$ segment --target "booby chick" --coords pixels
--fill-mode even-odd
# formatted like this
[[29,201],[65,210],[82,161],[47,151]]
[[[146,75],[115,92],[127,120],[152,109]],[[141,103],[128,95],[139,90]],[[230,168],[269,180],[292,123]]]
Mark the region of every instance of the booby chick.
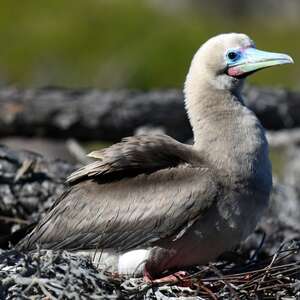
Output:
[[158,279],[167,270],[177,270],[198,264],[204,264],[215,259],[222,253],[232,248],[251,233],[268,205],[272,182],[271,166],[268,154],[268,145],[263,127],[253,112],[244,106],[242,97],[240,92],[245,78],[256,71],[271,66],[294,62],[288,55],[261,51],[255,48],[253,41],[245,34],[228,33],[219,35],[210,39],[198,50],[193,59],[186,79],[184,91],[186,108],[194,135],[194,146],[185,145],[166,135],[148,136],[144,135],[128,138],[103,150],[95,151],[90,154],[96,161],[71,174],[67,181],[71,186],[54,204],[49,213],[43,218],[32,232],[22,240],[18,247],[24,250],[34,250],[38,244],[41,249],[64,249],[91,255],[98,266],[127,275],[146,275],[148,279]]

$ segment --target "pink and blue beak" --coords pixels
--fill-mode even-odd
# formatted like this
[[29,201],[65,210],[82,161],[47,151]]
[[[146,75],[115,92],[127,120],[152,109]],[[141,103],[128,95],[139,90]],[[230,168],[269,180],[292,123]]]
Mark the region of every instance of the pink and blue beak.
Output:
[[229,49],[225,55],[225,59],[227,63],[227,74],[234,77],[245,77],[250,74],[261,69],[267,68],[272,66],[293,63],[293,59],[289,55],[285,54],[268,52],[259,50],[253,47],[249,47],[245,48],[239,48]]

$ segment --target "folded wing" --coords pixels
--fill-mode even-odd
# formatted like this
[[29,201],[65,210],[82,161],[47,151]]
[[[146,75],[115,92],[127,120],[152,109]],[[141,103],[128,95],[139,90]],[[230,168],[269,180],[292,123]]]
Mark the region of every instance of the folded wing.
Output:
[[215,176],[191,147],[180,143],[168,137],[141,137],[127,139],[103,151],[91,153],[94,157],[98,157],[102,159],[77,171],[69,177],[69,182],[74,185],[64,194],[57,201],[52,209],[29,236],[22,241],[20,247],[24,249],[34,249],[38,243],[42,248],[51,249],[96,249],[112,248],[121,251],[153,245],[162,239],[169,238],[175,239],[184,234],[185,230],[201,217],[214,201],[218,191],[218,184]]
[[67,180],[67,183],[74,184],[86,179],[91,178],[99,180],[108,180],[121,179],[125,177],[130,177],[144,173],[148,174],[162,169],[174,167],[187,163],[197,165],[202,165],[202,157],[188,145],[183,144],[166,135],[157,135],[153,136],[141,135],[123,139],[122,141],[102,150],[93,152],[88,155],[98,160],[78,170],[70,175]]

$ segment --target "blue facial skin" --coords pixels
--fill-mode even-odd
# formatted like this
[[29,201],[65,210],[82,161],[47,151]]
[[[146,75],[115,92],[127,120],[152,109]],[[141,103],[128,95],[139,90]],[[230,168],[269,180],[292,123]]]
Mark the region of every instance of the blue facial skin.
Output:
[[236,48],[228,49],[225,55],[225,60],[227,64],[227,71],[228,75],[233,76],[241,76],[258,70],[276,65],[286,64],[293,63],[293,59],[288,55],[280,53],[276,53],[259,50],[253,47],[249,47],[245,48]]

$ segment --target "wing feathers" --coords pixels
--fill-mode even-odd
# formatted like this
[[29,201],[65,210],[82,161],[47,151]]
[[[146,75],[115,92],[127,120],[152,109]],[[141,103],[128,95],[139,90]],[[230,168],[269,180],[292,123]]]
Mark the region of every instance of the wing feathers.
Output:
[[193,150],[191,146],[180,143],[168,136],[164,135],[149,136],[143,135],[126,138],[119,143],[113,145],[105,149],[91,152],[88,156],[92,157],[98,160],[74,172],[68,177],[67,182],[73,184],[89,178],[97,178],[99,180],[113,180],[128,177],[132,177],[142,173],[149,174],[158,170],[177,166],[181,164],[188,163],[198,164],[201,163],[200,155]]
[[193,223],[205,213],[205,209],[211,205],[216,198],[217,190],[217,178],[208,167],[203,167],[203,161],[198,152],[194,151],[191,146],[182,144],[169,137],[162,136],[141,136],[128,138],[119,143],[100,151],[94,151],[90,155],[98,160],[75,172],[67,179],[72,187],[56,201],[52,209],[30,234],[22,242],[19,247],[25,249],[34,249],[36,244],[40,244],[42,248],[63,249],[75,250],[80,249],[96,249],[113,248],[122,251],[154,244],[165,238],[179,239]]
[[[170,237],[173,241],[180,237],[195,221],[205,213],[205,209],[213,203],[218,189],[215,178],[208,169],[184,167],[165,170],[161,170],[149,175],[140,175],[136,177],[106,184],[98,184],[92,181],[87,181],[79,184],[68,193],[36,228],[23,243],[22,247],[28,249],[34,248],[36,243],[40,244],[42,248],[63,249],[73,250],[78,249],[95,249],[114,248],[122,251],[154,244],[158,241]],[[83,202],[87,205],[82,210],[78,204]],[[68,209],[64,210],[67,205]]]

